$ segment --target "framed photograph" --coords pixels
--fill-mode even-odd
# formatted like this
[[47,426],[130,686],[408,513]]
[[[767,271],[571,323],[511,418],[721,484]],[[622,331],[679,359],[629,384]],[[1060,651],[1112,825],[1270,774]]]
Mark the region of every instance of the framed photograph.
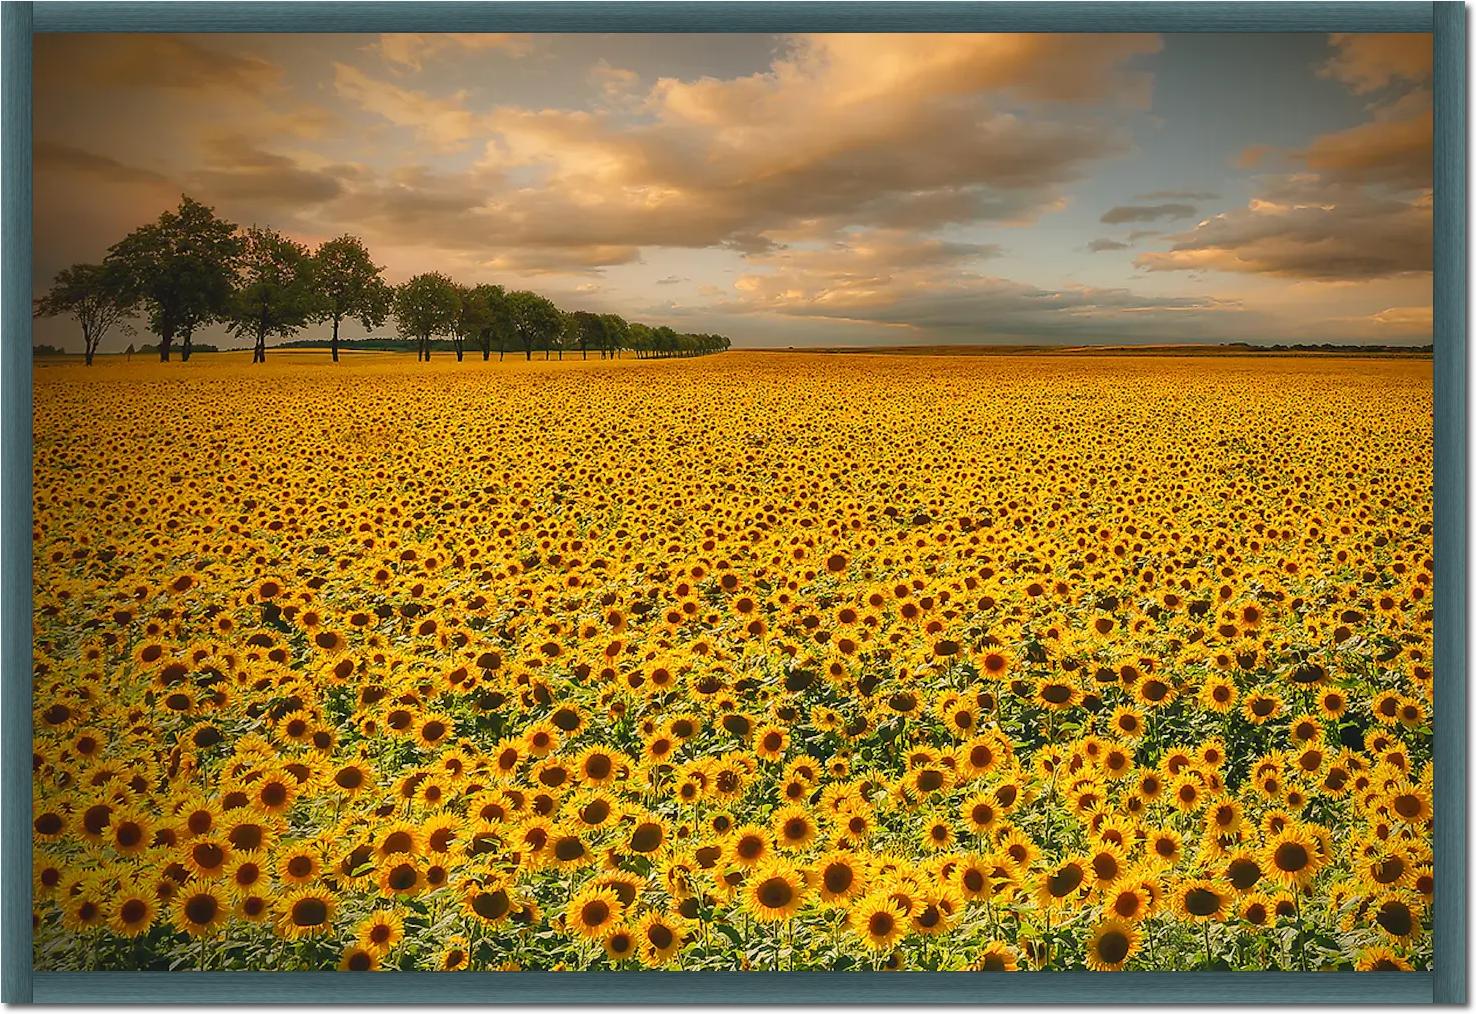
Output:
[[1466,1003],[1466,10],[1453,3],[233,3],[6,3],[3,17],[3,575],[3,998],[9,1002]]

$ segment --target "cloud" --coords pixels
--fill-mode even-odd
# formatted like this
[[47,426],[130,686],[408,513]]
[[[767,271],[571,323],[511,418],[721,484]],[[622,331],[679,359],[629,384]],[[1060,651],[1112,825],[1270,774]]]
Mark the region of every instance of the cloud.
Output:
[[1242,209],[1217,215],[1172,239],[1170,250],[1141,254],[1134,264],[1147,271],[1210,270],[1320,281],[1357,281],[1428,272],[1432,261],[1431,202],[1428,193],[1409,201],[1376,194],[1358,186],[1332,184],[1320,177],[1308,174],[1267,179],[1261,194]]
[[307,168],[291,157],[262,150],[239,135],[227,135],[208,142],[208,165],[190,176],[191,189],[227,203],[244,202],[264,203],[269,209],[283,204],[302,212],[302,206],[322,204],[339,196],[345,189],[344,176],[354,174],[346,168],[336,171]]
[[[1335,35],[1330,40],[1337,52],[1318,72],[1362,95],[1401,83],[1417,86],[1398,96],[1384,96],[1368,107],[1368,122],[1314,137],[1302,150],[1280,153],[1301,171],[1262,177],[1258,194],[1243,208],[1219,214],[1170,239],[1170,249],[1139,255],[1134,264],[1146,271],[1208,270],[1336,283],[1417,276],[1431,271],[1433,254],[1432,215],[1433,122],[1428,89],[1420,86],[1430,75],[1431,48],[1429,35]],[[1241,165],[1254,168],[1276,149],[1253,145],[1240,155]]]
[[1431,334],[1433,327],[1433,305],[1407,306],[1389,307],[1370,315],[1369,319],[1380,327],[1406,334]]
[[475,53],[498,52],[513,58],[521,57],[531,51],[533,41],[530,36],[521,34],[477,33],[439,33],[431,34],[395,33],[381,35],[369,49],[378,53],[385,62],[398,72],[419,72],[430,59],[450,53]]
[[42,34],[37,35],[34,44],[36,76],[47,84],[112,88],[155,88],[197,92],[260,93],[277,88],[281,83],[282,70],[271,62],[251,54],[198,41],[190,37],[166,34]]
[[456,150],[481,131],[481,119],[465,106],[465,92],[439,97],[371,77],[359,69],[344,63],[334,63],[334,89],[340,97],[396,125],[410,130],[439,149]]
[[1171,297],[1141,295],[1125,289],[1082,286],[1048,289],[982,273],[977,269],[999,251],[978,245],[918,239],[890,232],[862,232],[821,248],[783,251],[761,262],[769,270],[742,275],[734,284],[735,298],[712,309],[741,313],[758,313],[904,327],[923,336],[1004,340],[1073,342],[1187,339],[1231,327],[1229,318],[1241,319],[1242,310],[1236,301],[1197,296]]
[[42,173],[73,172],[90,176],[103,183],[170,184],[169,178],[158,172],[126,164],[114,158],[53,140],[41,139],[36,142],[33,154],[33,170]]
[[1100,238],[1090,241],[1085,248],[1092,253],[1119,250],[1128,248],[1130,244],[1107,238]]
[[1427,108],[1405,118],[1384,117],[1344,130],[1319,136],[1296,155],[1308,168],[1332,180],[1362,183],[1385,183],[1404,188],[1425,188],[1431,185],[1433,166],[1433,113]]
[[1193,216],[1196,212],[1195,206],[1182,203],[1162,203],[1153,205],[1123,206],[1113,207],[1101,216],[1100,221],[1107,224],[1118,224],[1132,222],[1154,221],[1160,219],[1173,219]]
[[1268,156],[1277,150],[1272,146],[1263,144],[1253,144],[1243,149],[1236,157],[1234,164],[1237,168],[1252,170],[1258,168]]
[[1369,34],[1331,34],[1329,42],[1336,52],[1320,69],[1320,74],[1346,84],[1356,94],[1364,94],[1380,90],[1398,82],[1418,84],[1429,80],[1433,67],[1433,39],[1429,33]]
[[[658,79],[639,97],[639,117],[603,111],[498,107],[474,122],[491,135],[480,167],[536,183],[498,196],[485,210],[522,244],[560,250],[583,239],[594,248],[724,246],[754,253],[805,239],[825,239],[850,226],[927,229],[972,222],[1025,222],[1060,205],[1060,186],[1083,176],[1092,161],[1127,150],[1128,140],[1106,112],[1054,105],[1068,100],[1093,106],[1141,100],[1147,79],[1120,66],[1131,57],[1158,48],[1156,37],[826,35],[791,38],[764,72],[735,78]],[[1022,100],[1043,104],[1028,116],[1012,109]]]
[[1179,200],[1184,201],[1205,201],[1218,199],[1220,195],[1213,192],[1189,190],[1162,190],[1136,196],[1135,200],[1146,201]]
[[640,75],[634,70],[614,66],[603,59],[599,59],[589,73],[589,80],[602,90],[607,98],[616,99],[623,99],[632,95],[640,84]]
[[691,281],[688,278],[671,275],[657,280],[654,284],[663,286],[679,284]]

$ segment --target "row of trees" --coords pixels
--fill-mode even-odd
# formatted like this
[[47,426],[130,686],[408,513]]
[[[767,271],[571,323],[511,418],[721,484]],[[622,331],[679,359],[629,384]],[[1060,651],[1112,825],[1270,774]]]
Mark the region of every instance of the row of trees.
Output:
[[449,339],[459,362],[469,348],[480,351],[484,360],[521,350],[529,360],[538,351],[615,357],[628,350],[643,358],[699,355],[728,349],[730,340],[720,335],[679,333],[670,328],[627,321],[617,315],[562,311],[548,299],[530,291],[507,291],[497,284],[461,285],[439,272],[419,273],[398,286],[389,286],[361,240],[348,234],[322,243],[315,251],[269,228],[242,229],[217,217],[212,209],[184,195],[177,210],[168,211],[112,246],[101,264],[76,264],[59,272],[50,291],[36,302],[36,316],[74,315],[81,327],[85,361],[90,366],[102,341],[114,328],[132,333],[132,318],[142,315],[157,338],[160,360],[168,362],[177,344],[181,360],[189,360],[197,330],[221,322],[232,335],[253,341],[253,362],[265,362],[268,338],[290,339],[309,324],[331,324],[330,352],[334,361],[339,359],[339,329],[345,320],[356,320],[367,330],[380,328],[393,316],[399,336],[415,345],[418,360],[429,360],[434,342]]

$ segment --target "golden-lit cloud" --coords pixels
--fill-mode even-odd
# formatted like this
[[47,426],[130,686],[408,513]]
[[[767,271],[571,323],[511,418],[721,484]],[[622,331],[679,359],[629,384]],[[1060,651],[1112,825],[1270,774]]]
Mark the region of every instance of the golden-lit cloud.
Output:
[[1242,208],[1208,217],[1188,232],[1169,237],[1169,249],[1141,254],[1134,263],[1145,271],[1214,271],[1336,283],[1409,276],[1430,272],[1433,258],[1432,220],[1433,128],[1429,92],[1422,85],[1430,72],[1431,44],[1429,35],[1334,35],[1330,41],[1337,52],[1319,71],[1360,95],[1403,85],[1403,93],[1383,96],[1369,106],[1367,122],[1317,135],[1301,150],[1280,152],[1270,146],[1250,146],[1240,154],[1240,166],[1253,169],[1275,155],[1292,164],[1298,171],[1261,177],[1261,191]]
[[734,284],[735,299],[724,305],[725,310],[894,325],[921,333],[945,334],[956,340],[1005,339],[1018,341],[1105,340],[1136,342],[1182,335],[1187,327],[1202,333],[1224,335],[1244,318],[1243,308],[1234,300],[1214,297],[1149,295],[1122,288],[1076,285],[1047,289],[984,272],[999,250],[974,245],[914,241],[899,233],[863,232],[820,248],[784,250],[755,260],[765,270],[743,275]]
[[73,86],[86,84],[101,87],[153,88],[194,92],[259,92],[281,86],[282,68],[259,56],[233,51],[229,45],[219,46],[165,34],[40,34],[35,39],[35,65],[39,82],[45,84],[63,80]]
[[[817,335],[826,320],[895,329],[1057,340],[1184,340],[1320,333],[1418,338],[1418,282],[1431,267],[1429,38],[1339,36],[1297,44],[1302,75],[1340,82],[1364,119],[1352,122],[1348,105],[1329,113],[1326,130],[1297,134],[1248,131],[1198,165],[1189,147],[1165,157],[1155,94],[1165,40],[1153,35],[826,35],[690,38],[617,42],[570,36],[399,34],[379,36],[65,36],[37,40],[36,259],[39,279],[74,261],[97,259],[119,236],[190,194],[239,224],[270,224],[310,244],[346,231],[362,236],[395,280],[426,269],[566,294],[576,307],[706,316],[700,330],[727,330],[721,319],[794,321]],[[1358,306],[1322,308],[1300,287],[1360,283]]]
[[1336,50],[1335,55],[1322,67],[1322,73],[1347,85],[1357,94],[1373,92],[1398,82],[1416,84],[1428,80],[1433,68],[1433,39],[1428,33],[1375,34],[1333,34],[1329,40]]
[[1318,176],[1305,175],[1274,178],[1246,208],[1213,216],[1174,238],[1169,250],[1144,253],[1135,262],[1146,271],[1209,270],[1331,282],[1354,281],[1429,272],[1433,257],[1431,205],[1428,195],[1409,200],[1376,195],[1349,185],[1332,185]]
[[500,33],[437,33],[431,34],[395,33],[380,35],[371,47],[387,64],[398,70],[418,72],[429,62],[450,52],[477,53],[496,53],[515,57],[525,55],[533,46],[529,35]]

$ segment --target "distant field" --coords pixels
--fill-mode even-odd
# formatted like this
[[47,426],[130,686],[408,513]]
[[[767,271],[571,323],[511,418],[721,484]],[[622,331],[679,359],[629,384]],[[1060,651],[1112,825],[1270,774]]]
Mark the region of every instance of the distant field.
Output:
[[684,361],[416,362],[404,354],[277,353],[253,367],[245,353],[39,365],[34,387],[35,965],[43,969],[1328,969],[1430,969],[1432,364],[1415,358],[1115,353],[949,357],[940,346],[924,356],[735,352]]
[[860,346],[808,349],[764,350],[827,354],[873,354],[939,356],[1089,355],[1094,356],[1130,356],[1163,355],[1178,357],[1220,357],[1224,356],[1283,357],[1314,356],[1328,358],[1431,358],[1430,349],[1388,347],[1280,348],[1270,347],[1168,344],[1162,345],[1088,346],[976,345],[924,345]]

